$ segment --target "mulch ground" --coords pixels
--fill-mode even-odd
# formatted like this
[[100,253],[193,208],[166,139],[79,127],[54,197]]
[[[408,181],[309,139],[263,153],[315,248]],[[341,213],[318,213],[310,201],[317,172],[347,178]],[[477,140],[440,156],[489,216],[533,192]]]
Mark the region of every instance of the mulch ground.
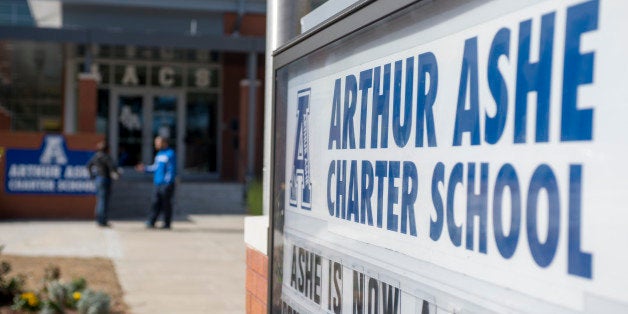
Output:
[[[111,298],[111,309],[113,313],[126,313],[130,310],[123,300],[123,292],[118,280],[112,261],[105,258],[81,258],[59,257],[36,257],[9,255],[1,254],[0,261],[7,261],[12,265],[12,271],[7,275],[11,277],[18,274],[22,274],[26,276],[26,290],[37,291],[41,289],[44,276],[45,270],[49,265],[57,266],[60,270],[60,280],[63,282],[71,282],[72,279],[83,277],[87,282],[87,287],[95,291],[101,291],[107,293]],[[17,313],[10,310],[10,306],[0,307],[0,314],[11,313]]]

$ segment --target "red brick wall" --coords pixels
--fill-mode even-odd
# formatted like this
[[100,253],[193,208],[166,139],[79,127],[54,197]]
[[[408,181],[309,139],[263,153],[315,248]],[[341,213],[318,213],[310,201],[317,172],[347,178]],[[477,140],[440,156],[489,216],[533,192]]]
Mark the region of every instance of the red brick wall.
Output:
[[[241,173],[247,170],[241,166],[246,164],[246,160],[242,160],[241,155],[247,153],[242,149],[246,149],[247,143],[240,138],[240,129],[246,126],[247,121],[242,121],[241,116],[247,116],[245,112],[241,112],[240,107],[242,101],[241,97],[240,81],[247,79],[247,53],[223,53],[222,58],[222,76],[223,92],[222,101],[223,105],[222,120],[224,127],[220,135],[222,139],[222,167],[220,171],[221,179],[242,181]],[[266,37],[266,14],[245,14],[240,23],[239,36]],[[256,115],[257,120],[263,121],[264,84],[265,58],[264,54],[259,54],[257,62],[257,79],[263,84],[259,87],[259,92],[257,97],[258,105]],[[230,35],[234,32],[238,16],[237,13],[230,12],[223,15],[223,27],[225,35]],[[256,146],[256,173],[261,176],[261,169],[263,146],[260,141]],[[256,133],[257,138],[263,139],[263,124],[258,123],[259,129]],[[236,124],[239,129],[233,129]]]
[[222,57],[223,92],[222,101],[222,106],[223,110],[222,117],[222,122],[225,127],[222,130],[222,141],[223,145],[222,154],[222,166],[220,170],[222,180],[237,180],[237,164],[236,160],[239,150],[235,146],[242,146],[238,141],[238,130],[234,128],[235,124],[239,124],[239,84],[240,80],[246,77],[246,54],[224,53]]
[[[240,121],[241,114],[248,115],[240,112],[241,94],[240,82],[247,78],[246,70],[247,68],[247,55],[240,53],[224,53],[222,56],[222,79],[223,87],[222,106],[223,110],[222,115],[222,122],[224,126],[221,132],[223,150],[222,151],[222,167],[220,170],[221,179],[228,181],[233,180],[238,180],[239,166],[242,161],[238,160],[242,149],[248,144],[240,142],[239,134],[240,134],[239,128],[246,127],[246,121]],[[257,62],[257,79],[263,84],[258,86],[256,118],[263,120],[264,83],[263,85],[265,64],[263,54],[259,54]],[[262,156],[263,148],[262,142],[256,144],[256,155]],[[260,123],[260,129],[255,133],[260,136],[263,136],[263,127]],[[233,128],[235,122],[238,126],[237,130]]]
[[247,265],[246,276],[246,314],[252,314],[267,313],[267,303],[268,295],[267,291],[268,283],[268,259],[266,255],[255,249],[247,245],[246,252],[246,261]]

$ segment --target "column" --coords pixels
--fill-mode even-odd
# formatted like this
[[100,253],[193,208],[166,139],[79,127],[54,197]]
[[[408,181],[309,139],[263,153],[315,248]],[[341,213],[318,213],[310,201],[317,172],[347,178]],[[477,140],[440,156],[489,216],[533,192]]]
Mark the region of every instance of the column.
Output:
[[79,75],[78,92],[78,132],[93,133],[96,131],[97,105],[97,76],[91,73],[82,73]]
[[76,132],[77,128],[77,122],[76,115],[77,117],[76,94],[76,65],[74,57],[74,50],[75,46],[71,44],[66,44],[65,49],[66,52],[64,80],[65,81],[64,94],[63,123],[63,132],[67,134],[72,134]]
[[255,121],[256,115],[256,91],[258,83],[256,79],[257,71],[257,52],[249,52],[247,62],[247,77],[249,82],[248,95],[248,107],[247,128],[248,132],[247,137],[247,156],[246,181],[251,180],[254,174],[255,156],[255,137],[256,125]]

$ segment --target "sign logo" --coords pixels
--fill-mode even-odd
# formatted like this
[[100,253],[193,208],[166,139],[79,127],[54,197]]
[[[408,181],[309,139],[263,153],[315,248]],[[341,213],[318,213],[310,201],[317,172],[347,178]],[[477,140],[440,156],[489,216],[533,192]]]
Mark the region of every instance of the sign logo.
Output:
[[309,88],[298,91],[297,96],[297,117],[296,140],[293,157],[293,164],[290,182],[290,193],[289,204],[294,207],[298,207],[300,202],[300,207],[305,210],[311,210],[311,198],[312,192],[310,166],[310,156],[309,152],[310,148],[309,133],[309,120],[310,112],[309,107],[311,90]]
[[78,151],[68,150],[65,144],[63,135],[49,135],[44,138],[41,149],[6,149],[5,191],[10,194],[95,194],[95,186],[85,165],[94,152],[89,151]]
[[67,157],[64,151],[63,146],[64,141],[62,136],[46,136],[45,141],[43,152],[40,158],[40,164],[53,164],[53,160],[55,164],[67,164]]

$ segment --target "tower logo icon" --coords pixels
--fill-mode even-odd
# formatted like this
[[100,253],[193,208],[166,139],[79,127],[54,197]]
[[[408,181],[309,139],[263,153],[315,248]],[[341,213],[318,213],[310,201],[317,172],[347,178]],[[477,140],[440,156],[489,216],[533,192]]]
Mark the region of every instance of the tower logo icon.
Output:
[[310,102],[311,88],[299,90],[297,96],[297,122],[292,171],[291,171],[289,204],[294,207],[300,208],[306,210],[311,210],[311,205],[312,189],[310,167],[310,143],[309,130]]

